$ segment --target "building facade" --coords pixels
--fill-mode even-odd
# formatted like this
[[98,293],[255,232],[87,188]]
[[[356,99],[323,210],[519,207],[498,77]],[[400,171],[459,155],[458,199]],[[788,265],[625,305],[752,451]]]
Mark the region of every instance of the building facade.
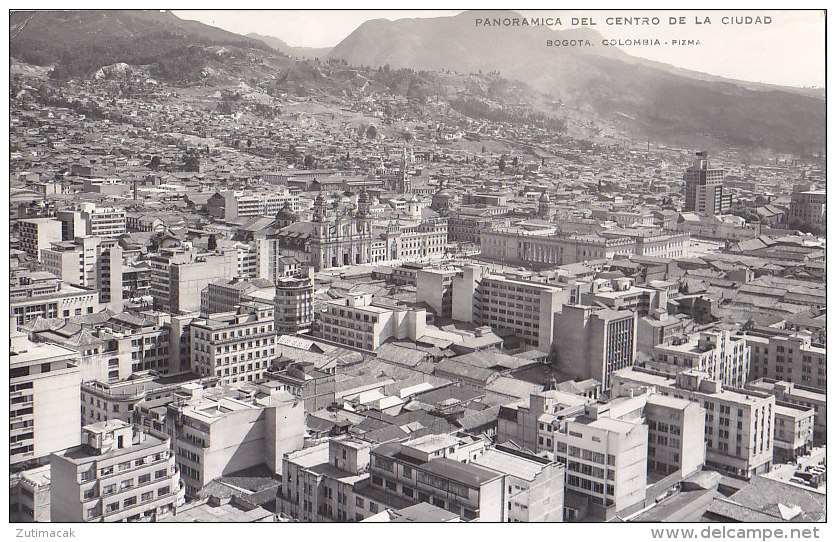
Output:
[[51,520],[55,522],[125,522],[153,521],[171,514],[184,502],[184,489],[170,449],[169,439],[162,439],[143,433],[123,421],[114,420],[85,426],[82,431],[81,445],[51,454]]

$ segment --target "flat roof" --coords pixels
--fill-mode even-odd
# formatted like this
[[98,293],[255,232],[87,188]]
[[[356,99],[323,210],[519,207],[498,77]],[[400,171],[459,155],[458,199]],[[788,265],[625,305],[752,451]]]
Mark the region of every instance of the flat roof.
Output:
[[535,461],[518,456],[504,451],[493,449],[488,449],[477,459],[472,461],[471,464],[476,464],[529,481],[533,481],[538,474],[543,470],[544,465]]

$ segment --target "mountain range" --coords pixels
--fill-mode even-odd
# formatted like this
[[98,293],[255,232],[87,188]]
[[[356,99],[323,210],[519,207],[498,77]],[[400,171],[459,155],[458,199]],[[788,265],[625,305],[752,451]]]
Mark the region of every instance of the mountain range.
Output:
[[[590,111],[590,115],[607,120],[628,135],[688,147],[707,139],[718,145],[801,154],[824,153],[825,132],[825,100],[798,89],[729,80],[633,57],[614,47],[601,46],[602,36],[588,28],[557,30],[544,26],[514,27],[474,27],[475,17],[521,17],[513,12],[467,12],[451,17],[367,21],[330,50],[290,46],[279,38],[254,34],[244,36],[196,22],[181,19],[169,12],[141,11],[51,11],[10,13],[10,54],[14,58],[38,65],[53,65],[66,77],[89,74],[100,67],[118,62],[153,66],[155,74],[186,82],[201,70],[201,49],[208,45],[234,45],[259,52],[268,50],[299,59],[335,59],[357,65],[466,73],[498,71],[503,77],[520,81],[559,100]],[[547,47],[546,40],[573,40],[591,45],[578,47]]]

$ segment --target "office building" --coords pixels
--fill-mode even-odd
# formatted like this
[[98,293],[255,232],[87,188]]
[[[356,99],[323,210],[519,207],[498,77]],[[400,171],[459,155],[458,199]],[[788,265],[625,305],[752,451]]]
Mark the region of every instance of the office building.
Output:
[[314,320],[314,286],[312,277],[298,277],[288,276],[275,279],[275,326],[278,333],[285,334],[305,333],[309,331]]
[[77,238],[72,241],[58,241],[41,251],[41,256],[43,268],[65,282],[95,289],[99,292],[99,300],[105,307],[118,312],[122,311],[123,293],[123,280],[122,273],[123,255],[121,247],[113,240],[104,240],[90,236]]
[[191,369],[195,374],[220,378],[224,384],[260,380],[275,354],[277,333],[275,327],[273,306],[259,303],[248,303],[237,307],[236,311],[202,316],[193,320],[189,325]]
[[154,521],[173,513],[184,501],[184,489],[170,449],[170,441],[138,431],[131,425],[117,419],[84,426],[82,430],[81,444],[51,455],[51,521],[56,522],[93,522]]
[[648,428],[640,418],[626,419],[611,416],[607,406],[599,403],[589,403],[581,415],[557,421],[557,428],[554,432],[556,458],[566,465],[566,521],[590,520],[595,521],[607,521],[618,515],[625,515],[643,508],[646,495],[648,447]]
[[237,306],[244,303],[256,301],[267,302],[272,302],[275,294],[275,287],[272,281],[264,279],[244,280],[238,277],[222,278],[208,284],[201,293],[200,313],[205,315],[210,314],[234,311]]
[[817,189],[814,185],[804,184],[794,186],[790,198],[790,202],[789,213],[787,219],[790,225],[808,230],[815,229],[823,231],[826,230],[826,190],[822,189]]
[[197,253],[189,249],[176,248],[163,250],[151,256],[151,292],[154,298],[154,306],[174,313],[195,311],[200,308],[201,293],[211,282],[238,276],[238,259],[236,250],[226,250],[222,252]]
[[696,152],[696,157],[691,167],[686,169],[683,178],[685,184],[684,191],[684,202],[683,211],[709,215],[717,215],[726,213],[731,205],[730,195],[724,193],[723,186],[725,175],[723,167],[711,167],[709,160],[708,153],[704,151]]
[[79,386],[81,381],[77,352],[57,345],[32,343],[23,333],[12,330],[10,338],[10,437],[9,462],[13,472],[42,462],[53,452],[78,444],[81,426],[80,413]]
[[613,377],[613,388],[637,386],[653,389],[659,394],[688,400],[704,406],[706,413],[705,439],[707,444],[705,466],[736,477],[748,479],[757,474],[770,471],[773,459],[775,400],[774,396],[756,391],[723,387],[719,381],[710,379],[706,373],[690,370],[678,373],[675,378],[657,372],[635,367],[630,367],[614,372]]
[[583,411],[585,404],[594,401],[590,398],[555,390],[551,390],[530,395],[528,400],[522,400],[501,406],[497,421],[497,443],[513,442],[523,449],[538,453],[542,451],[550,451],[554,450],[552,424],[568,416],[573,416]]
[[435,312],[437,317],[452,318],[453,312],[453,279],[460,270],[455,268],[425,268],[417,270],[416,281],[416,301],[428,304]]
[[679,472],[683,478],[700,470],[705,462],[705,435],[706,411],[700,404],[684,399],[655,394],[651,394],[647,401],[644,412],[648,430],[648,454],[647,465],[648,471],[655,471],[664,475]]
[[554,340],[552,349],[557,357],[557,366],[559,374],[566,379],[594,379],[600,382],[603,389],[610,389],[610,376],[613,371],[633,365],[636,353],[636,330],[637,314],[631,311],[623,311],[580,305],[565,305],[561,312],[554,315]]
[[814,421],[815,413],[812,408],[794,405],[787,403],[777,402],[775,408],[775,422],[773,455],[775,464],[786,463],[795,463],[797,459],[810,453],[813,447],[814,435]]
[[91,236],[106,239],[117,238],[126,233],[127,216],[125,209],[105,207],[99,207],[92,203],[83,203],[76,209],[56,211],[56,218],[62,222],[62,240],[72,240],[78,237]]
[[489,273],[483,267],[467,265],[453,280],[453,319],[472,323],[478,326],[489,326],[496,331],[512,331],[523,349],[535,349],[545,352],[550,350],[553,340],[553,323],[555,315],[570,298],[570,291],[556,286],[512,276]]

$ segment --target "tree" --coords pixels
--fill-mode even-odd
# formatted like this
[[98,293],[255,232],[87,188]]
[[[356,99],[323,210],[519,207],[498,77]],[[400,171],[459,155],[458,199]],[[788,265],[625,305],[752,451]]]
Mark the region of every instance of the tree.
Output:
[[210,235],[207,242],[207,246],[209,250],[215,250],[217,247],[217,239],[215,234],[210,234]]
[[370,125],[367,129],[365,134],[367,139],[375,139],[377,135],[377,130],[375,126],[374,125]]
[[309,154],[305,156],[304,161],[304,167],[307,169],[315,169],[316,162],[316,158],[311,154]]
[[502,155],[499,160],[498,166],[501,173],[504,173],[506,166],[506,162],[505,155]]
[[159,168],[161,164],[161,160],[159,156],[155,155],[151,158],[149,165],[150,168],[155,169]]

